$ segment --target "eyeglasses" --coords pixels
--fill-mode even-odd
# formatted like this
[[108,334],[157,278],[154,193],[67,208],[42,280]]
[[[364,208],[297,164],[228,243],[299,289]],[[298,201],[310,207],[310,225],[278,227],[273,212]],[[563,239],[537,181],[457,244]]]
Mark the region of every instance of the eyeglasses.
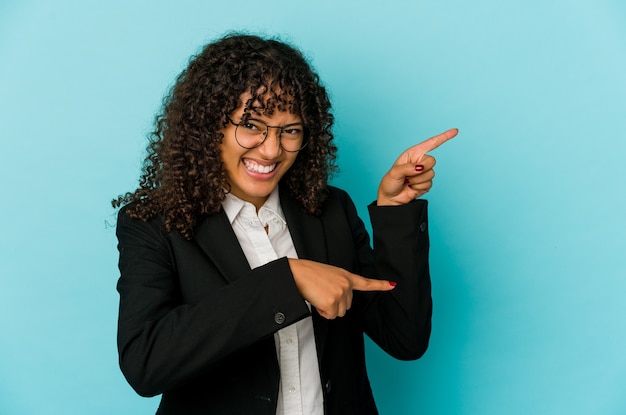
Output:
[[238,144],[242,147],[248,149],[252,149],[261,146],[267,138],[269,128],[275,128],[279,129],[278,136],[279,144],[284,151],[291,152],[296,152],[301,150],[307,145],[307,135],[305,126],[301,123],[295,123],[282,126],[269,126],[263,121],[251,118],[245,121],[237,123],[227,116],[228,121],[235,126],[235,137]]

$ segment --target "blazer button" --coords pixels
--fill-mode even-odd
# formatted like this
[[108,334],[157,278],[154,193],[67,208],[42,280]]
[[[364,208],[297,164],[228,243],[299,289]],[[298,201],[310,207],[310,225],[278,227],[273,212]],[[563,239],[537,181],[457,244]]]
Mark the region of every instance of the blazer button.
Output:
[[325,384],[325,390],[327,394],[330,393],[332,384],[331,380],[329,379]]
[[427,222],[422,222],[420,225],[420,231],[423,232],[425,231],[427,226],[426,223]]
[[282,325],[285,321],[285,315],[281,312],[276,312],[274,316],[274,320],[277,324]]

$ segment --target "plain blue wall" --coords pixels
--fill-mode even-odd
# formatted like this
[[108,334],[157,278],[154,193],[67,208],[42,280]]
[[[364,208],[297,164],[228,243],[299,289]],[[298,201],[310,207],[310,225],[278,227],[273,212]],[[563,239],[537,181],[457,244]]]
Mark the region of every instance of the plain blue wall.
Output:
[[626,227],[625,212],[626,144],[626,3],[620,0],[502,1],[271,1],[267,2],[149,1],[0,1],[0,331],[0,414],[152,414],[158,400],[137,397],[119,373],[115,346],[117,257],[110,198],[136,187],[147,132],[164,93],[188,59],[202,44],[233,28],[280,35],[301,47],[310,57],[333,96],[342,170],[334,182],[349,190],[367,220],[365,205],[374,198],[378,180],[401,150],[447,128],[460,127],[460,136],[434,152],[438,159],[436,186],[430,194],[434,325],[430,351],[419,362],[396,362],[370,344],[368,357],[373,388],[382,414],[626,414],[626,302]]

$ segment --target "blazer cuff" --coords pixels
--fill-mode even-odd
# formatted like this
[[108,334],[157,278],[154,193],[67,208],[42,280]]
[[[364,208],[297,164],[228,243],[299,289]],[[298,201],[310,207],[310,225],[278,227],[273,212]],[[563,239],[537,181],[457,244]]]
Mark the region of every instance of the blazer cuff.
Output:
[[401,238],[413,234],[417,231],[421,235],[428,236],[428,217],[427,213],[428,201],[424,199],[416,199],[406,204],[394,206],[377,206],[375,201],[371,203],[368,207],[371,222],[374,234],[392,234],[396,238]]

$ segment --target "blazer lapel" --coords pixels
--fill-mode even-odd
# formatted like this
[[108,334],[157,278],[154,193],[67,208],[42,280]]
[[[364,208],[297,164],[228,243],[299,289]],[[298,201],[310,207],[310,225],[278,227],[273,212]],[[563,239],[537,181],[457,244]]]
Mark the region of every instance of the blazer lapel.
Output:
[[[306,259],[324,263],[328,263],[327,242],[323,223],[321,218],[307,214],[299,203],[291,197],[285,191],[281,191],[280,196],[281,204],[296,251],[300,259]],[[314,307],[311,307],[312,318],[313,322],[318,358],[321,363],[329,326],[329,320],[321,317]]]
[[300,204],[284,192],[281,192],[280,196],[281,204],[295,248],[299,258],[304,259],[308,259],[320,262],[328,262],[328,257],[326,247],[325,234],[322,222],[320,218],[306,213]]
[[215,265],[227,281],[232,282],[242,275],[249,273],[251,269],[225,212],[221,209],[218,213],[207,216],[198,228],[194,239]]

